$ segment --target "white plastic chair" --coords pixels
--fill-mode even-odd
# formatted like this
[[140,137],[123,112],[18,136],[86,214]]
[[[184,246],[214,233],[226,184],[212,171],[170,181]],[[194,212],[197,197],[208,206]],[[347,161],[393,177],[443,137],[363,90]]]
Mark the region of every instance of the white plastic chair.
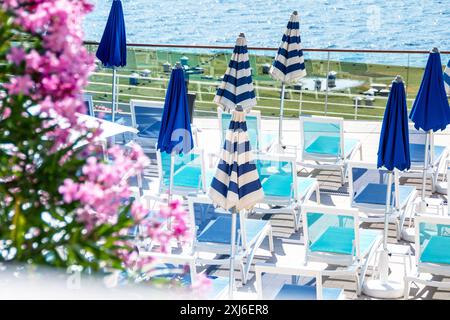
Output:
[[352,159],[358,151],[360,155],[360,159],[362,159],[362,144],[358,139],[344,138],[344,123],[343,118],[306,116],[300,116],[300,148],[298,163],[303,166],[312,168],[341,170],[341,184],[344,185],[346,174],[346,162]]

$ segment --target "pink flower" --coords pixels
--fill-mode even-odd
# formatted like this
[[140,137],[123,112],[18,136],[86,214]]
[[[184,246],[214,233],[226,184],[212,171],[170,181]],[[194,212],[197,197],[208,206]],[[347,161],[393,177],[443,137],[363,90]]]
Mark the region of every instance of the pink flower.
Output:
[[79,197],[78,198],[79,185],[72,180],[73,179],[65,179],[63,185],[59,187],[58,191],[63,195],[64,202],[69,203],[70,203],[78,199]]
[[3,110],[1,118],[4,120],[10,117],[12,111],[11,110],[9,107],[5,107]]
[[141,222],[147,215],[149,211],[144,205],[137,201],[134,201],[131,207],[131,213],[133,217],[133,219],[137,222]]
[[7,56],[8,61],[9,61],[17,65],[20,65],[24,60],[26,56],[26,54],[23,48],[19,47],[12,47],[9,54]]
[[211,289],[212,284],[212,280],[205,275],[204,273],[201,273],[197,275],[192,284],[191,287],[194,292],[194,294],[202,296],[208,293]]
[[18,76],[12,77],[9,84],[5,84],[4,87],[7,88],[10,95],[18,95],[22,94],[26,95],[29,94],[34,85],[34,83],[31,78],[30,75],[26,75],[22,76]]
[[42,57],[41,57],[37,51],[33,49],[27,54],[25,58],[26,64],[27,69],[32,70],[39,71],[39,69],[41,66]]

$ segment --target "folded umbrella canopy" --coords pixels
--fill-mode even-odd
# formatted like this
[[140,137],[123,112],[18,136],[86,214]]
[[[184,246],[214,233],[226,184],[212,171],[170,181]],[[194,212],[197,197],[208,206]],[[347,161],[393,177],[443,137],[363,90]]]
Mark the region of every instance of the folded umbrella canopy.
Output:
[[264,195],[256,166],[250,146],[245,119],[245,114],[239,105],[233,113],[229,128],[227,132],[221,156],[215,176],[212,181],[209,192],[209,196],[214,203],[226,210],[232,209],[231,238],[230,267],[230,283],[229,288],[231,299],[234,286],[234,260],[236,240],[236,212],[242,210],[251,208],[257,203],[264,199]]
[[125,23],[123,13],[122,4],[120,0],[113,0],[112,5],[104,32],[101,39],[96,55],[98,59],[102,62],[104,66],[108,67],[113,69],[112,90],[112,121],[115,122],[116,100],[116,67],[122,67],[126,65],[127,48],[126,47],[126,36]]
[[433,152],[429,152],[433,150],[433,145],[432,133],[439,130],[444,130],[450,122],[450,109],[445,90],[440,54],[438,49],[434,48],[430,53],[419,90],[410,113],[410,118],[414,123],[414,125],[417,130],[421,129],[427,132],[427,136],[425,146],[425,156],[422,186],[422,200],[420,209],[422,213],[426,210],[425,194],[425,188],[428,166],[433,163],[433,159],[428,159],[433,157]]
[[232,110],[239,104],[245,109],[249,109],[256,105],[256,99],[253,84],[251,71],[247,47],[247,42],[243,33],[241,33],[237,39],[227,70],[214,98],[214,102],[226,110]]
[[387,103],[382,124],[379,143],[377,165],[378,168],[384,167],[389,171],[387,184],[386,207],[384,226],[384,233],[383,250],[380,255],[379,263],[378,267],[380,278],[367,281],[364,288],[367,295],[382,298],[392,298],[401,296],[403,293],[403,283],[388,281],[388,270],[389,272],[388,259],[389,254],[387,246],[388,230],[388,216],[391,212],[391,205],[392,187],[393,181],[392,176],[395,169],[402,171],[410,169],[411,164],[409,142],[408,117],[405,87],[401,77],[397,76],[393,82]]
[[161,152],[165,152],[171,155],[171,161],[169,191],[169,201],[173,188],[174,154],[189,153],[193,147],[193,141],[191,129],[187,95],[185,83],[184,72],[182,65],[178,63],[172,71],[166,94],[160,130],[158,138],[157,149]]
[[278,147],[278,151],[283,151],[279,148],[282,146],[282,125],[284,110],[285,87],[286,83],[296,82],[298,80],[306,76],[306,71],[302,49],[299,25],[299,19],[297,11],[294,11],[291,16],[284,34],[277,54],[270,70],[270,74],[272,78],[282,83],[279,124]]

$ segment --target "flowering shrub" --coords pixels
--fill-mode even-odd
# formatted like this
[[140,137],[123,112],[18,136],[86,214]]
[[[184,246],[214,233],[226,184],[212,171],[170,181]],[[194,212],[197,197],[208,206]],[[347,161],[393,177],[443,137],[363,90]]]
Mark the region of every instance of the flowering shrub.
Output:
[[87,84],[94,60],[83,46],[80,19],[91,10],[91,5],[84,0],[6,0],[1,4],[0,17],[0,122],[0,261],[9,261],[42,264],[59,267],[77,265],[94,270],[110,268],[138,267],[149,261],[140,260],[128,236],[128,230],[138,224],[142,226],[144,235],[157,240],[163,251],[171,239],[183,240],[187,233],[185,214],[179,203],[172,203],[170,207],[162,210],[159,216],[173,220],[173,228],[167,231],[156,220],[146,219],[148,210],[138,203],[130,200],[131,191],[124,177],[139,174],[148,161],[139,146],[126,151],[116,146],[107,150],[108,162],[99,157],[95,141],[101,133],[100,128],[90,128],[81,121],[79,114],[84,113],[86,108],[81,99],[81,91]]

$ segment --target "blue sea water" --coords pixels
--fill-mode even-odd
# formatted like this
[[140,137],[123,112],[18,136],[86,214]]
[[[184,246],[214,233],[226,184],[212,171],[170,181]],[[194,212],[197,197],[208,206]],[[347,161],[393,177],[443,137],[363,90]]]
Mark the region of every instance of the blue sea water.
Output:
[[[380,49],[428,50],[435,46],[443,50],[450,50],[450,0],[397,0],[393,1],[381,0],[335,0],[166,0],[122,0],[127,30],[127,39],[129,43],[155,43],[233,45],[236,37],[241,32],[245,32],[249,46],[277,47],[291,12],[295,10],[299,11],[301,22],[302,42],[306,48]],[[84,21],[86,40],[99,41],[108,15],[112,0],[90,0],[95,6],[94,10]],[[408,65],[408,56],[404,55],[333,53],[331,58],[335,60],[361,62],[375,62]],[[423,65],[427,55],[410,55],[409,60],[410,65]],[[326,58],[326,53],[309,53],[310,57],[315,59]]]

